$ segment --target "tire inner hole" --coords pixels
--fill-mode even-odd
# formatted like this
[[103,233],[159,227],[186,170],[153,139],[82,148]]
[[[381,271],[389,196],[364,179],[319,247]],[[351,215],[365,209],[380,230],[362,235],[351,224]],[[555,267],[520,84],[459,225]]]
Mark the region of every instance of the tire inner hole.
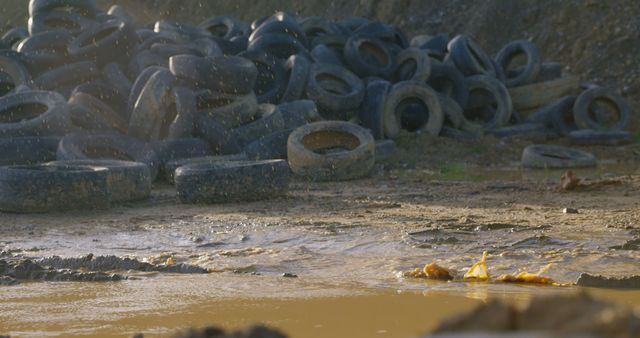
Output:
[[38,103],[25,103],[13,106],[12,106],[0,111],[0,123],[14,123],[34,118],[46,112],[49,109],[46,105]]
[[351,92],[351,87],[347,82],[342,79],[332,75],[328,74],[319,74],[316,78],[317,82],[321,88],[328,92],[332,94],[341,95],[345,95]]
[[591,120],[604,127],[610,127],[616,124],[620,119],[620,113],[618,107],[615,102],[607,98],[599,98],[592,101],[588,108],[589,117]]
[[327,154],[345,152],[356,149],[360,144],[359,138],[349,133],[341,131],[325,130],[311,133],[303,137],[302,142],[304,147],[318,154]]
[[414,97],[410,97],[400,101],[395,110],[400,117],[401,127],[411,132],[417,131],[426,125],[429,121],[430,113],[428,106],[420,99]]
[[371,42],[366,41],[361,43],[358,47],[358,52],[364,61],[366,63],[371,66],[380,68],[384,68],[388,66],[390,62],[387,54],[381,47],[376,44]]
[[492,92],[484,88],[475,88],[469,92],[469,100],[466,109],[464,109],[464,115],[467,120],[477,122],[487,123],[492,121],[497,113],[498,103]]
[[409,80],[415,76],[417,69],[417,62],[414,58],[409,58],[400,64],[399,68],[398,66],[397,76],[399,80]]

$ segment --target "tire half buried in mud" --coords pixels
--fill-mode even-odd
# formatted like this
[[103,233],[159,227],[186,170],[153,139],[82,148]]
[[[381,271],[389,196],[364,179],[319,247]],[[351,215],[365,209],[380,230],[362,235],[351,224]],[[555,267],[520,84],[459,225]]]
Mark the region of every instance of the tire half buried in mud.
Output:
[[109,196],[107,183],[108,169],[102,167],[64,165],[56,166],[36,165],[10,166],[0,168],[0,211],[15,213],[40,213],[64,211],[76,209],[105,209],[109,207]]
[[285,195],[288,190],[291,174],[286,161],[282,160],[268,160],[264,161],[225,161],[217,163],[188,165],[178,168],[175,172],[175,182],[179,201],[183,203],[219,203],[263,200]]

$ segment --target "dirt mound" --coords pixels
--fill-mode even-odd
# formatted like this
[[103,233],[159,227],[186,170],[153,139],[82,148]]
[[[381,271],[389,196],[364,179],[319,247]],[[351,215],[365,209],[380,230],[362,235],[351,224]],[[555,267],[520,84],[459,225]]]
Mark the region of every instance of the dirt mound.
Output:
[[[529,39],[539,45],[547,60],[559,61],[566,65],[566,71],[579,75],[583,81],[591,81],[618,89],[630,102],[634,112],[640,107],[640,68],[636,57],[640,52],[640,19],[640,8],[634,0],[624,0],[609,2],[590,0],[507,1],[493,0],[438,0],[422,1],[400,0],[362,0],[358,1],[336,0],[329,1],[269,0],[262,1],[248,0],[219,1],[147,0],[98,0],[99,5],[106,9],[112,4],[122,4],[142,22],[151,22],[161,17],[196,23],[207,17],[215,15],[229,15],[248,21],[281,10],[304,15],[323,15],[333,18],[360,16],[381,20],[399,25],[409,34],[432,34],[443,32],[452,36],[462,33],[474,36],[489,53],[494,54],[506,43],[515,39]],[[27,19],[27,6],[25,0],[4,0],[0,15],[7,26],[24,25]],[[631,127],[636,132],[640,127],[640,118],[635,116]]]

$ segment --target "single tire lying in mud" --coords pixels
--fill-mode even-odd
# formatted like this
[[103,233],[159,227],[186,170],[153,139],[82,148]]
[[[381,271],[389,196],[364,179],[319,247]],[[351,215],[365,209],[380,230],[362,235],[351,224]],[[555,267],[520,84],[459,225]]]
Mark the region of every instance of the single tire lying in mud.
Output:
[[0,138],[0,166],[9,165],[17,165],[34,164],[52,161],[56,159],[56,152],[60,139],[56,137],[14,137],[12,138]]
[[80,166],[58,166],[35,165],[31,166],[9,166],[0,168],[0,211],[19,213],[40,213],[62,211],[77,209],[104,209],[109,207],[109,196],[107,183],[108,169],[102,167]]
[[177,169],[175,173],[175,182],[179,201],[183,203],[219,203],[245,201],[254,201],[268,199],[285,195],[287,191],[291,175],[287,162],[283,160],[268,160],[266,161],[229,161],[212,164],[197,164],[184,166]]
[[547,168],[551,169],[574,168],[595,167],[597,164],[597,159],[590,153],[575,149],[552,145],[532,145],[525,148],[522,155],[522,166],[526,168],[539,169],[543,169]]
[[[512,87],[532,82],[534,80],[539,76],[542,64],[542,58],[539,48],[527,40],[517,40],[508,44],[500,51],[496,57],[496,63],[507,73],[506,84],[507,87]],[[509,76],[508,67],[513,59],[523,54],[527,57],[527,65],[518,73],[513,76]]]
[[86,134],[78,133],[65,136],[59,143],[57,151],[57,160],[77,160],[100,159],[134,161],[144,163],[149,166],[152,178],[157,177],[159,161],[157,155],[150,146],[134,138],[114,133],[92,134]]
[[294,130],[289,137],[287,146],[289,165],[295,174],[319,181],[341,181],[361,178],[369,175],[373,167],[375,159],[375,145],[373,137],[368,130],[351,123],[339,121],[326,121],[309,124]]
[[[576,123],[580,129],[605,130],[623,130],[627,128],[630,120],[630,109],[626,101],[613,91],[605,87],[596,87],[584,91],[576,100],[573,110],[574,116]],[[598,121],[598,118],[593,116],[598,112],[593,111],[594,105],[599,103],[603,103],[614,110],[615,119],[605,118],[609,121]]]
[[183,166],[190,165],[203,164],[214,165],[221,162],[234,161],[244,161],[248,160],[247,156],[242,153],[237,154],[213,156],[196,157],[179,159],[167,162],[163,166],[164,177],[166,181],[170,183],[174,183],[175,170]]
[[423,130],[433,136],[437,136],[444,122],[444,117],[437,94],[426,86],[414,81],[404,81],[396,84],[391,88],[386,98],[384,112],[384,127],[386,137],[393,139],[397,138],[401,129],[407,129],[410,131]]
[[41,91],[26,91],[5,96],[0,99],[0,137],[40,136],[63,135],[67,132],[70,126],[70,122],[66,100],[59,94],[55,92]]
[[568,134],[568,138],[570,143],[578,145],[608,145],[612,146],[617,145],[629,144],[633,142],[633,136],[630,132],[613,130],[614,131],[588,130],[579,130],[573,131]]
[[72,160],[70,161],[58,161],[46,163],[49,166],[78,166],[101,167],[108,169],[107,178],[107,186],[111,203],[117,203],[141,200],[147,198],[151,192],[151,184],[152,182],[149,167],[143,163],[127,161],[107,160]]

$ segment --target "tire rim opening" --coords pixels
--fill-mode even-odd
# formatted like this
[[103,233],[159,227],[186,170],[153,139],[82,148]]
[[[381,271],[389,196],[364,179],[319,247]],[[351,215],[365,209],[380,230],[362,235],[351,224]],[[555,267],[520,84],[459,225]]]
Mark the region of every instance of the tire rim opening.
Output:
[[305,148],[310,150],[318,154],[328,154],[346,152],[356,149],[360,144],[359,138],[347,132],[331,130],[325,130],[313,132],[303,137],[302,142]]

